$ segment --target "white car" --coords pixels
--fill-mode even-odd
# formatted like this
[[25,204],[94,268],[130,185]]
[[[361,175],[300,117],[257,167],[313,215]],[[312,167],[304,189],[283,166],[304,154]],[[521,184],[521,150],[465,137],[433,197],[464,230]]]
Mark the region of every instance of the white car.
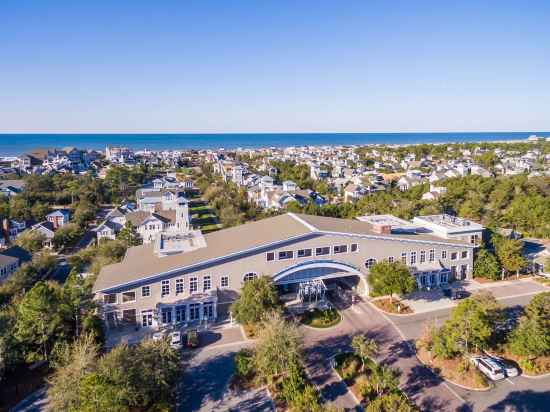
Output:
[[490,379],[494,381],[505,379],[506,375],[504,370],[501,365],[491,358],[486,356],[479,356],[471,358],[471,362],[485,375]]
[[179,331],[174,331],[169,334],[170,344],[172,348],[176,349],[180,349],[182,346],[182,333]]
[[165,335],[161,332],[155,332],[152,337],[153,341],[158,341],[163,339]]
[[515,377],[519,375],[519,371],[513,363],[505,359],[499,357],[493,356],[492,358],[504,371],[507,377]]

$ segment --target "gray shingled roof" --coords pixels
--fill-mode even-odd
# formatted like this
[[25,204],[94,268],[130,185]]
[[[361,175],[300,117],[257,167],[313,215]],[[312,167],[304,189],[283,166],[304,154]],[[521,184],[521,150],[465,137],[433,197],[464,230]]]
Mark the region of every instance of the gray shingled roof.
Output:
[[206,247],[189,252],[158,258],[154,252],[154,245],[150,244],[129,248],[123,262],[103,267],[94,286],[94,292],[117,287],[161,274],[216,260],[222,257],[239,253],[289,239],[305,236],[309,234],[320,232],[342,233],[390,239],[414,241],[433,242],[471,246],[467,243],[459,240],[444,239],[428,234],[397,234],[385,235],[374,232],[369,223],[348,219],[342,219],[289,213],[210,233],[205,235]]

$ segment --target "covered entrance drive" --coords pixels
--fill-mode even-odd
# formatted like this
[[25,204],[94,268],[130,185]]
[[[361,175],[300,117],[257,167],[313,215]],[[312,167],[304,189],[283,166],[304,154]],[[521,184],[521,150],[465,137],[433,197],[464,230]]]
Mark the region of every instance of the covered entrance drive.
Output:
[[356,287],[359,293],[367,293],[368,287],[365,279],[365,275],[360,272],[359,269],[350,264],[332,260],[311,260],[290,266],[273,275],[273,282],[279,289],[282,294],[293,293],[298,293],[300,289],[300,284],[311,284],[311,282],[321,280],[329,287],[336,279]]

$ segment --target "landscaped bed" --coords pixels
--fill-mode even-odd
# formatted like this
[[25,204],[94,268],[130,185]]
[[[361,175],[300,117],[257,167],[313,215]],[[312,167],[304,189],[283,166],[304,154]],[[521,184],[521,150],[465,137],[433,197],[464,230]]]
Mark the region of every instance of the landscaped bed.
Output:
[[[350,352],[337,354],[334,359],[334,368],[340,377],[367,411],[378,411],[381,407],[380,402],[387,406],[388,399],[392,399],[393,405],[401,410],[417,411],[416,406],[408,401],[403,392],[398,388],[400,372],[387,366],[381,366],[377,364],[370,358],[366,358],[364,364],[361,359],[357,354]],[[399,406],[394,403],[399,403]]]
[[301,318],[301,323],[311,327],[318,328],[327,328],[337,325],[341,320],[341,315],[337,310],[333,308],[329,308],[324,310],[316,309],[310,311],[306,311]]
[[525,356],[517,356],[507,351],[502,353],[498,353],[498,357],[499,356],[505,359],[509,359],[517,363],[521,369],[524,375],[533,376],[541,375],[550,374],[550,356],[541,356],[531,359],[530,359]]
[[503,279],[493,279],[482,277],[475,277],[474,280],[479,283],[483,284],[490,283],[495,283],[509,281],[516,280],[520,280],[532,278],[533,276],[529,274],[523,274],[519,276],[519,277],[515,275],[510,275],[506,277]]
[[473,364],[461,357],[449,359],[431,356],[430,352],[422,346],[417,347],[417,355],[421,362],[427,365],[437,374],[443,378],[448,380],[456,384],[469,388],[477,390],[485,390],[491,387],[486,379],[477,369]]
[[415,312],[408,306],[403,303],[399,300],[394,298],[393,300],[388,297],[381,298],[372,300],[373,304],[383,311],[394,314],[411,314]]

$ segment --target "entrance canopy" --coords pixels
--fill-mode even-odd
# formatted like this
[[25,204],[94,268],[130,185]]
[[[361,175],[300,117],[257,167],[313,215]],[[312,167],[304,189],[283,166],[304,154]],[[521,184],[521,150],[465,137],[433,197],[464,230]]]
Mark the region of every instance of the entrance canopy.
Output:
[[275,284],[280,285],[291,284],[305,282],[316,279],[325,279],[338,278],[350,276],[357,276],[361,277],[361,272],[352,265],[332,260],[313,260],[300,263],[289,267],[275,274],[273,280]]

